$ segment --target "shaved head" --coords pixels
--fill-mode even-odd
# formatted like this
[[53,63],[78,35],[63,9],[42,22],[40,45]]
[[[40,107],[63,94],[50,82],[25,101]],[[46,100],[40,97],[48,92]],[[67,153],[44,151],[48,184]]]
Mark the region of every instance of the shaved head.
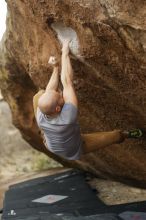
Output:
[[[60,94],[58,92],[51,90],[53,91],[46,92],[40,97],[38,103],[38,107],[40,108],[41,112],[47,115],[51,115],[55,113],[57,113],[56,109],[59,104],[60,98]],[[62,107],[61,105],[60,108]]]

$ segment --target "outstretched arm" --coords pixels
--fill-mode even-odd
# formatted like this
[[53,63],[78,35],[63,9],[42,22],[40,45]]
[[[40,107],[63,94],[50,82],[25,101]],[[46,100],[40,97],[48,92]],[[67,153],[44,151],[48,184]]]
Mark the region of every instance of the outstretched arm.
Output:
[[47,62],[53,66],[53,72],[48,84],[47,85],[46,90],[41,90],[36,94],[35,95],[33,98],[33,106],[35,115],[35,117],[37,112],[38,102],[39,98],[46,92],[49,92],[51,90],[56,90],[58,89],[59,79],[58,65],[58,63],[55,57],[50,57],[49,61]]
[[76,95],[73,84],[73,72],[69,56],[69,41],[65,41],[63,44],[62,53],[62,65],[61,76],[61,80],[63,87],[63,96],[65,103],[71,103],[76,106],[78,105],[78,103]]
[[48,92],[50,90],[56,90],[57,92],[59,83],[59,77],[58,66],[54,66],[54,69],[51,77],[48,83],[46,88],[46,92]]

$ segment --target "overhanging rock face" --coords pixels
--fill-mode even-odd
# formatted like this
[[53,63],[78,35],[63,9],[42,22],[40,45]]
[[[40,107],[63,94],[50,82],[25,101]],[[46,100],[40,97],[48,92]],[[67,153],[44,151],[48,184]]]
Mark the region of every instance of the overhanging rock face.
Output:
[[[32,146],[41,151],[47,153],[44,146],[35,122],[32,106],[32,97],[39,88],[44,88],[51,74],[51,70],[48,66],[47,62],[50,55],[54,55],[60,57],[61,53],[60,43],[58,39],[60,37],[52,26],[59,23],[63,27],[71,28],[77,36],[77,40],[73,46],[74,54],[79,55],[77,59],[73,54],[72,64],[74,69],[75,86],[79,100],[80,114],[79,118],[81,126],[82,132],[106,131],[116,129],[128,129],[138,127],[146,128],[146,38],[146,2],[143,0],[136,1],[90,0],[39,0],[7,0],[8,6],[7,30],[1,43],[0,66],[0,84],[2,92],[12,111],[14,124],[21,130],[23,136]],[[81,166],[85,169],[89,169],[89,164],[93,172],[105,177],[109,177],[124,181],[130,181],[143,186],[146,182],[146,139],[141,140],[128,140],[124,143],[99,150],[95,153],[86,155],[83,159],[84,163],[71,163],[49,153],[49,155],[64,164],[72,166]]]

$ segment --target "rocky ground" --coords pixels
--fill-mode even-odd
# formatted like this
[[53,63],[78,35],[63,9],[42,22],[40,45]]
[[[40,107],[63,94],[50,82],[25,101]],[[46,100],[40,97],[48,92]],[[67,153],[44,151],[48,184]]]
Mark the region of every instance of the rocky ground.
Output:
[[[20,134],[18,130],[12,125],[11,120],[11,116],[9,108],[7,103],[1,97],[0,106],[0,136],[1,134],[0,143],[0,157],[1,155],[0,164],[0,207],[2,207],[3,195],[4,191],[5,191],[9,184],[26,179],[42,175],[47,175],[53,172],[60,172],[61,166],[57,163],[44,155],[34,150],[22,139]],[[130,187],[123,184],[111,181],[107,181],[95,178],[90,183],[99,191],[98,196],[107,204],[118,204],[127,202],[140,201],[146,200],[146,190]],[[56,169],[52,171],[52,168]]]

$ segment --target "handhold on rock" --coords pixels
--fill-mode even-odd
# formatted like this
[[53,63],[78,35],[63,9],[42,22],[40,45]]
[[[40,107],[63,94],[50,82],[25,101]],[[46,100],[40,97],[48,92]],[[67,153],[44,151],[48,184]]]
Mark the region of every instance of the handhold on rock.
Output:
[[79,45],[78,38],[76,33],[71,27],[67,27],[61,22],[56,22],[51,25],[53,29],[54,29],[58,36],[58,38],[62,44],[65,39],[69,39],[70,41],[69,45],[71,52],[75,55],[79,55]]

